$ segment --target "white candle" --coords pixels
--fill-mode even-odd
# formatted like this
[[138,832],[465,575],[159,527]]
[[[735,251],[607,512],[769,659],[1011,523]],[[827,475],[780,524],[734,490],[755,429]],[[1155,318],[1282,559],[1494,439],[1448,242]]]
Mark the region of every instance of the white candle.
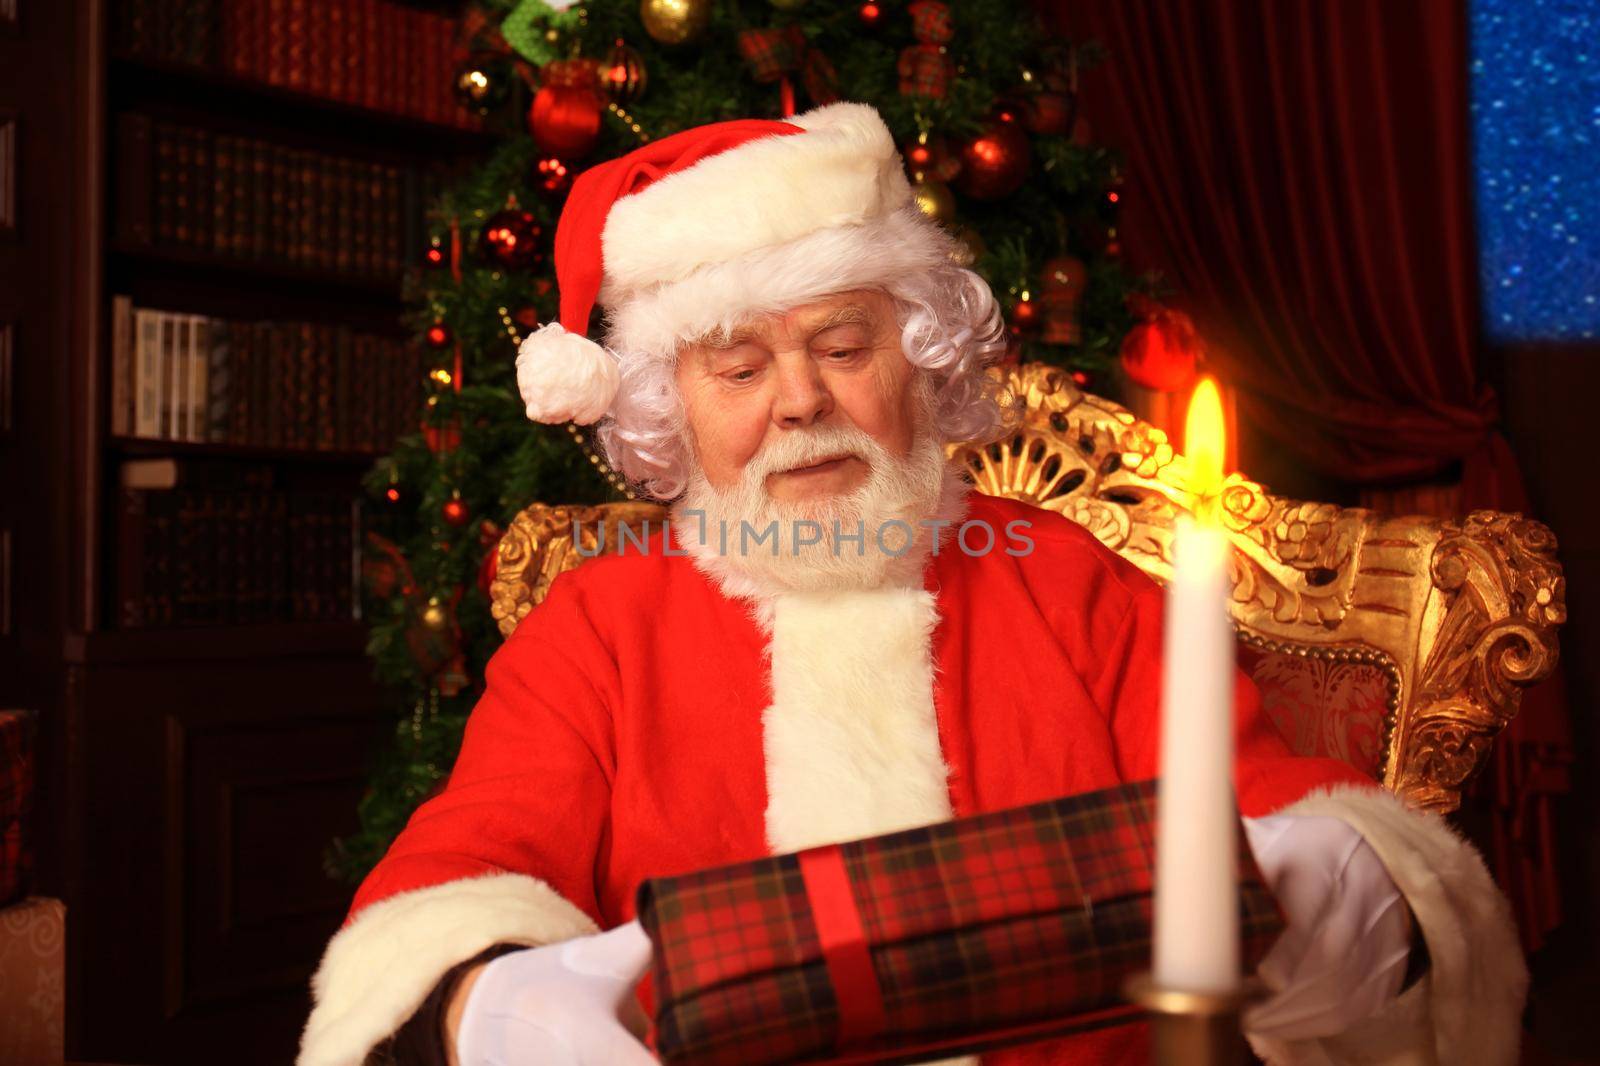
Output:
[[[1209,499],[1196,520],[1182,515],[1175,528],[1174,571],[1168,592],[1164,639],[1159,830],[1156,871],[1153,977],[1158,986],[1196,992],[1230,992],[1237,988],[1240,976],[1237,869],[1237,815],[1233,790],[1233,712],[1234,634],[1227,615],[1229,539],[1211,515],[1213,500]],[[1210,496],[1221,483],[1221,408],[1213,383],[1203,380],[1191,403],[1186,444],[1195,490]]]

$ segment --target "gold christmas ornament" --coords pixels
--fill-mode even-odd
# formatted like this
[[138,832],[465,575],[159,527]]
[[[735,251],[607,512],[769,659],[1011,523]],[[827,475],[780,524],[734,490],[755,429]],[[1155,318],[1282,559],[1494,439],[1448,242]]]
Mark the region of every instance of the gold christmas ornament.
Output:
[[955,220],[956,204],[954,195],[944,183],[936,180],[923,180],[912,183],[917,206],[924,214],[938,222],[948,225]]
[[691,42],[705,31],[711,15],[711,0],[641,0],[640,16],[646,31],[655,40],[666,45],[678,45]]
[[969,266],[987,253],[987,247],[978,230],[970,225],[963,225],[956,231],[956,237],[962,246],[965,259],[964,266]]

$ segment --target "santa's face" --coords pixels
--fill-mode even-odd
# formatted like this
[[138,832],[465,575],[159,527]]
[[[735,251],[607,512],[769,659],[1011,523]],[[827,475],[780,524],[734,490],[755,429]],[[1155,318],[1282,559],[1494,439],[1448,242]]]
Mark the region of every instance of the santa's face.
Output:
[[730,489],[738,483],[753,459],[758,462],[765,494],[776,503],[803,504],[854,492],[868,480],[873,460],[869,450],[849,440],[865,433],[890,457],[905,458],[915,438],[919,408],[912,386],[914,371],[904,355],[891,299],[880,291],[863,289],[834,295],[781,313],[761,316],[731,334],[683,348],[675,372],[700,470],[713,488]]

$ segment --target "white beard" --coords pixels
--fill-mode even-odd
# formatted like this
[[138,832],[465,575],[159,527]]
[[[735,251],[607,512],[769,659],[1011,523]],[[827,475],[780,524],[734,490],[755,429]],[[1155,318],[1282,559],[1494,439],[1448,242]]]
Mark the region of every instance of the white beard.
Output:
[[[934,539],[951,537],[954,527],[928,525],[935,521],[957,524],[964,515],[967,485],[946,459],[941,443],[932,433],[920,432],[906,457],[894,457],[866,432],[848,425],[820,425],[804,431],[790,431],[748,462],[737,484],[724,490],[712,487],[695,459],[686,490],[670,511],[682,545],[701,569],[719,582],[725,594],[761,602],[784,592],[809,592],[919,585]],[[767,475],[843,453],[853,453],[870,465],[867,480],[851,492],[810,501],[784,502],[772,499],[764,487]],[[778,534],[760,538],[774,524]]]

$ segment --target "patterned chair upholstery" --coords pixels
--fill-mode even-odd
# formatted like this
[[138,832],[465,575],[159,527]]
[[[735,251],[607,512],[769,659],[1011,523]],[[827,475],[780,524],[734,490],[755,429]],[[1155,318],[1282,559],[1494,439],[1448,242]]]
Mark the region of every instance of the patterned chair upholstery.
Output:
[[[1483,765],[1495,738],[1517,711],[1521,689],[1546,677],[1556,664],[1556,630],[1565,619],[1564,584],[1553,535],[1543,524],[1516,514],[1477,511],[1458,519],[1400,516],[1277,497],[1235,473],[1224,482],[1220,509],[1233,543],[1231,612],[1239,635],[1241,663],[1261,688],[1266,712],[1297,752],[1335,756],[1360,768],[1415,805],[1444,812],[1457,808],[1461,789]],[[1070,517],[1161,583],[1169,579],[1174,518],[1194,508],[1187,463],[1161,432],[1117,405],[1078,390],[1065,373],[1041,363],[1006,369],[1007,386],[1025,399],[1025,417],[1012,434],[992,443],[948,448],[979,491],[1027,501]],[[491,598],[495,616],[507,636],[558,576],[586,558],[571,543],[574,518],[592,553],[597,527],[605,522],[609,551],[619,545],[618,523],[638,529],[666,514],[660,505],[632,501],[587,507],[532,505],[516,517],[501,543]]]

